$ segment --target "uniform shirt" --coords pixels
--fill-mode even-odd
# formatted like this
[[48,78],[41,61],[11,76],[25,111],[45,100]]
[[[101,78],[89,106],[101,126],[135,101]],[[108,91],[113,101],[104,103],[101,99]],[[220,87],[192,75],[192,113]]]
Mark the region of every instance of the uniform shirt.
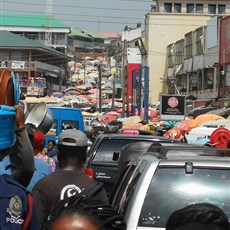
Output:
[[[27,187],[30,181],[34,171],[34,158],[33,149],[30,142],[28,135],[28,134],[25,128],[20,128],[22,129],[17,129],[15,132],[17,137],[11,153],[14,154],[15,159],[17,162],[17,170],[14,171],[12,175],[10,172],[12,178],[24,186]],[[8,159],[3,158],[0,162],[0,173],[1,175],[5,173],[6,168],[6,164],[5,163],[10,160]]]
[[[28,186],[27,185],[27,189],[31,192],[33,187],[39,180],[53,172],[52,171],[51,168],[48,164],[41,160],[37,158],[34,158],[35,170]],[[4,157],[2,161],[0,163],[0,173],[1,175],[6,174],[10,175],[14,173],[17,169],[17,166],[10,160],[10,156],[9,155],[5,157]]]
[[41,228],[39,224],[36,211],[33,206],[33,199],[30,193],[22,185],[18,183],[12,178],[8,175],[0,175],[0,182],[1,186],[0,193],[0,229],[4,230],[4,229],[20,230],[24,229],[29,230],[40,230]]
[[[38,210],[40,223],[43,223],[44,219],[49,215],[52,209],[59,201],[72,196],[79,193],[91,183],[92,179],[90,178],[82,172],[78,171],[62,170],[58,170],[60,171],[56,171],[42,179],[34,186],[32,192],[34,199],[34,204],[36,209]],[[108,204],[107,194],[103,188],[101,191],[97,193],[94,197],[95,198],[104,202],[104,203]]]

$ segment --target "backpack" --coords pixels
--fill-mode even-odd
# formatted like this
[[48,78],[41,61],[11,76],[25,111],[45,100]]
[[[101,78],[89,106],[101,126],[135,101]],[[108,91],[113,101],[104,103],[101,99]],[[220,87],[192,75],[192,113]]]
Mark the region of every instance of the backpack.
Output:
[[28,229],[32,218],[33,206],[33,200],[32,196],[29,191],[16,181],[8,175],[1,175],[0,178],[0,230],[8,230],[12,229],[15,230],[20,229],[24,230]]
[[101,190],[103,186],[103,183],[95,180],[93,180],[80,194],[83,196],[92,196]]

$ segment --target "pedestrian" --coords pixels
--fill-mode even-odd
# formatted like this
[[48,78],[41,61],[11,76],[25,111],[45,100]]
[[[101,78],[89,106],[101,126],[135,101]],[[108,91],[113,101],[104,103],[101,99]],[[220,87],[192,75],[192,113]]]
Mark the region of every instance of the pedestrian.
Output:
[[212,204],[206,203],[195,203],[197,204],[192,204],[187,206],[184,208],[177,210],[173,213],[171,215],[166,225],[166,230],[221,230],[228,230],[230,229],[229,222],[227,215],[218,207]]
[[109,205],[103,203],[102,201],[94,199],[92,196],[88,196],[77,194],[60,202],[54,207],[54,208],[48,218],[48,221],[46,225],[46,229],[53,230],[70,230],[68,229],[76,230],[80,230],[84,229],[91,230],[116,230],[114,229],[125,230],[126,228],[126,224],[122,215],[119,215],[118,212]]
[[[1,175],[5,174],[9,174],[14,179],[26,188],[29,184],[34,172],[34,164],[33,149],[30,142],[27,130],[24,123],[24,108],[19,105],[14,106],[16,110],[16,114],[15,119],[17,128],[15,132],[16,134],[16,141],[14,145],[8,148],[1,151],[0,172]],[[11,165],[16,165],[15,170],[11,170]],[[5,130],[0,130],[2,133]]]
[[[40,230],[39,224],[33,204],[33,198],[29,191],[24,187],[28,185],[33,174],[34,170],[34,162],[33,149],[31,144],[29,138],[24,122],[24,108],[19,105],[14,106],[16,110],[16,114],[15,119],[17,128],[15,132],[16,134],[16,140],[14,145],[6,149],[1,150],[0,154],[2,158],[0,164],[0,173],[1,171],[0,180],[0,211],[1,215],[0,222],[0,229],[29,230]],[[16,166],[14,171],[7,170],[12,163]],[[5,130],[0,130],[1,132],[5,132]]]
[[33,146],[34,156],[39,159],[44,161],[45,162],[49,164],[52,170],[52,172],[54,172],[56,168],[56,165],[54,159],[43,154],[42,153],[43,150],[45,145],[45,138],[44,134],[40,131],[35,130],[34,133],[34,139]]
[[[87,137],[85,133],[79,130],[75,129],[69,129],[61,132],[58,138],[57,144],[58,152],[58,158],[60,170],[56,171],[40,180],[34,187],[32,193],[34,197],[35,201],[35,205],[39,212],[39,219],[42,224],[49,214],[58,201],[62,200],[76,194],[80,193],[94,181],[84,173],[84,166],[87,156]],[[95,198],[102,201],[107,204],[108,202],[107,196],[103,187],[94,195]]]
[[[42,160],[34,156],[34,158],[35,170],[28,186],[27,185],[27,189],[31,192],[34,186],[39,180],[53,172],[50,165]],[[27,124],[27,130],[31,144],[34,145],[34,128],[29,124]]]
[[45,152],[45,154],[49,157],[53,158],[56,157],[57,153],[57,149],[55,141],[51,140],[48,140],[47,144],[48,144],[47,148]]

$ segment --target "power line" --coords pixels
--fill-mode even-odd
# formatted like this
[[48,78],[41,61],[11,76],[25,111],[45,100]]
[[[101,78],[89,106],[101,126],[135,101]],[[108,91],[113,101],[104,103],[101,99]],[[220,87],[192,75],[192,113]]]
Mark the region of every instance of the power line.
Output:
[[[184,26],[182,27],[189,26],[195,26],[200,27],[205,26],[207,25],[193,24],[187,24],[171,23],[162,23],[156,22],[158,23],[145,23],[145,25],[149,25],[164,26]],[[65,19],[59,18],[58,20],[70,22],[87,22],[91,23],[93,22],[97,23],[97,21],[93,20],[88,20],[70,19]],[[118,24],[124,24],[122,25],[130,24],[135,25],[138,23],[136,22],[128,22],[120,21],[122,22],[108,21],[100,21],[100,23],[104,23],[109,24],[107,23]],[[23,18],[32,19],[31,15],[25,15],[21,14],[19,18]],[[208,25],[211,27],[217,27],[214,25]],[[197,21],[195,20],[188,20],[191,21]],[[15,15],[12,15],[12,17],[15,17]],[[40,19],[38,18],[32,18],[34,19]],[[178,19],[174,19],[177,21],[178,21]],[[174,30],[172,27],[172,31]],[[15,10],[10,10],[13,11]],[[42,19],[44,18],[39,18]],[[202,21],[201,19],[200,21]]]
[[[89,9],[98,10],[102,10],[119,11],[129,11],[142,12],[146,12],[146,10],[137,9],[123,8],[117,8],[95,7],[86,6],[74,5],[68,5],[58,4],[53,5],[56,7],[67,8],[72,8],[70,9],[77,7],[75,8]],[[13,1],[3,0],[1,1],[3,2],[22,5],[29,5],[27,4],[37,6],[44,6],[45,8],[46,4],[38,3],[29,3]]]
[[[55,15],[60,15],[60,14],[64,16],[76,16],[91,17],[95,17],[106,18],[121,19],[119,18],[126,19],[133,19],[137,20],[138,19],[137,17],[133,17],[115,16],[103,15],[105,16],[99,15],[101,16],[89,14],[88,15],[86,14],[73,14],[69,13],[67,14],[66,12],[66,14],[62,12],[56,12]],[[44,12],[38,11],[33,11],[29,10],[31,11],[20,11],[20,13],[24,13],[28,14],[31,13],[40,14],[44,14]],[[10,12],[18,12],[18,10],[10,9],[5,9],[7,8],[3,9]]]

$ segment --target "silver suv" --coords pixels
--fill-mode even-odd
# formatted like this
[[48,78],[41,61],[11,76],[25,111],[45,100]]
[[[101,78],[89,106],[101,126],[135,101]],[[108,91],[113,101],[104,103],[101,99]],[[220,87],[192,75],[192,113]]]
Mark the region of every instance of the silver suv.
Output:
[[123,214],[127,223],[127,230],[165,229],[166,224],[170,215],[176,210],[184,207],[190,204],[204,202],[213,204],[221,208],[227,215],[230,220],[230,159],[227,157],[220,157],[222,153],[212,148],[198,147],[171,147],[163,147],[157,152],[146,153],[140,157],[131,161],[118,181],[112,194],[111,204],[118,209],[121,214]]

